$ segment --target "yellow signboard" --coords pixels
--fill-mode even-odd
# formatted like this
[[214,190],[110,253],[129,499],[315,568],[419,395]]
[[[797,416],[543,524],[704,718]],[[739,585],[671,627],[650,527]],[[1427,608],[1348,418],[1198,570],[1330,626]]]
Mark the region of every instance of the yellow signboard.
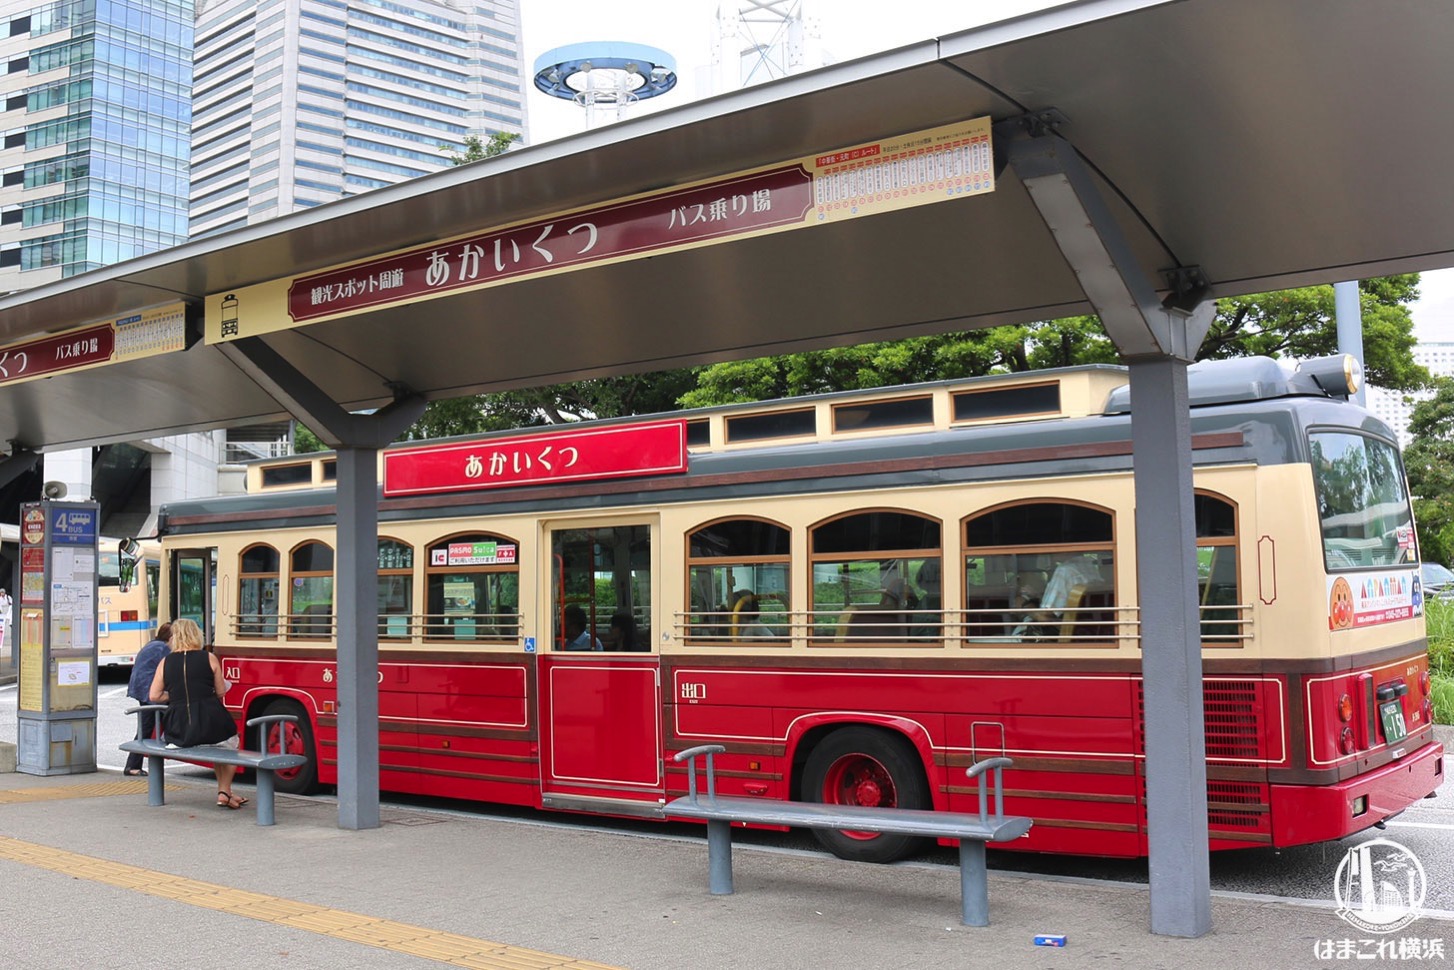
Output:
[[271,281],[207,297],[204,338],[216,343],[541,276],[851,219],[994,191],[995,173],[989,118],[981,118],[833,150],[827,153],[597,205],[396,252],[301,277]]
[[45,673],[43,631],[43,612],[37,609],[23,609],[21,615],[20,662],[18,680],[18,709],[25,711],[39,712],[44,710],[44,685]]

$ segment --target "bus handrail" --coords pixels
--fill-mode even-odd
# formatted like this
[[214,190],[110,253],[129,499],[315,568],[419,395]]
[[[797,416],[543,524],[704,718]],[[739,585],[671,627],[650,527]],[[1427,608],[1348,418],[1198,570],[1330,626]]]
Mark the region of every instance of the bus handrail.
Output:
[[[1025,611],[991,608],[890,611],[864,607],[762,612],[760,622],[772,635],[731,632],[731,611],[694,610],[674,612],[674,632],[682,641],[700,645],[729,645],[782,646],[805,639],[810,645],[899,643],[910,646],[938,646],[947,643],[988,644],[1013,642],[1076,643],[1138,642],[1140,637],[1140,607],[1132,605],[1069,606],[1055,611],[1055,619],[1029,625],[1054,629],[1048,632],[1015,634],[1018,627],[1027,625]],[[1251,641],[1252,603],[1204,605],[1201,609],[1202,640],[1211,643]],[[883,626],[882,636],[873,627]]]

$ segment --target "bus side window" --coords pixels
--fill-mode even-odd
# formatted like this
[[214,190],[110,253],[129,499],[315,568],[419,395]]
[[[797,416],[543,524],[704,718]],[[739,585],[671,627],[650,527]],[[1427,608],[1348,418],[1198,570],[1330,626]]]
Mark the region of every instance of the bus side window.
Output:
[[278,626],[278,618],[280,554],[273,546],[258,544],[245,549],[240,556],[238,610],[235,622],[238,635],[244,637],[276,637]]
[[967,638],[972,641],[1078,642],[1114,639],[1114,626],[1105,619],[1114,615],[1114,519],[1109,510],[1075,502],[1036,501],[1000,506],[964,520],[965,570],[967,596]]
[[289,578],[290,584],[289,635],[311,638],[325,638],[332,635],[334,550],[323,542],[309,541],[298,546],[291,552]]
[[923,625],[918,614],[920,591],[914,583],[928,562],[940,561],[942,528],[938,520],[912,512],[892,510],[878,510],[850,513],[818,523],[810,528],[810,549],[813,580],[811,590],[815,634],[825,638],[839,639],[839,627],[847,622],[843,639],[850,642],[908,641]]
[[1194,498],[1197,539],[1198,595],[1200,607],[1201,640],[1215,642],[1237,642],[1242,629],[1238,581],[1236,507],[1218,496],[1198,491]]
[[787,639],[791,633],[790,610],[790,531],[785,527],[769,520],[740,518],[717,521],[698,528],[688,535],[688,570],[689,622],[686,636],[698,643],[748,643]]
[[519,636],[519,620],[515,605],[519,602],[518,543],[512,538],[488,533],[472,533],[445,537],[430,543],[426,579],[426,612],[423,617],[423,632],[426,639],[461,643],[513,641]]

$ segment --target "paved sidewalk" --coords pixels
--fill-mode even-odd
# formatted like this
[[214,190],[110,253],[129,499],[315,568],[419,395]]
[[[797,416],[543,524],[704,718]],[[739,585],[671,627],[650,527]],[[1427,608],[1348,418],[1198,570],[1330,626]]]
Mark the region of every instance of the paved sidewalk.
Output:
[[[107,772],[73,776],[0,775],[0,965],[18,970],[100,966],[121,970],[157,967],[419,968],[443,966],[658,970],[969,967],[1293,968],[1351,964],[1315,960],[1316,941],[1358,936],[1329,909],[1216,896],[1213,934],[1192,941],[1148,934],[1148,897],[1145,889],[990,874],[990,928],[960,927],[958,872],[914,866],[874,867],[738,846],[735,896],[709,896],[705,844],[694,836],[653,838],[386,806],[380,829],[340,831],[334,804],[279,795],[275,828],[257,828],[252,804],[235,813],[214,807],[210,776],[169,770],[168,805],[148,808],[144,783]],[[1425,938],[1454,938],[1454,924],[1424,918],[1406,932]],[[1032,946],[1034,933],[1066,933],[1064,950]]]

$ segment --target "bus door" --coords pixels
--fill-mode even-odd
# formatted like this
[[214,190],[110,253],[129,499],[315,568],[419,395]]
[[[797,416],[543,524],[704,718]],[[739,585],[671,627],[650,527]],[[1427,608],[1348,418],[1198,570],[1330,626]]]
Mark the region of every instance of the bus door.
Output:
[[215,550],[211,548],[179,549],[170,551],[167,621],[185,617],[194,620],[203,631],[203,643],[213,644],[215,632],[213,628],[214,607],[213,598],[215,580],[213,566]]
[[652,646],[655,639],[653,534],[657,523],[638,520],[597,525],[563,524],[547,529],[550,554],[549,591],[539,599],[544,614],[536,620],[539,682],[537,720],[539,727],[543,804],[547,807],[648,815],[657,813],[664,796],[662,713],[659,658]]

